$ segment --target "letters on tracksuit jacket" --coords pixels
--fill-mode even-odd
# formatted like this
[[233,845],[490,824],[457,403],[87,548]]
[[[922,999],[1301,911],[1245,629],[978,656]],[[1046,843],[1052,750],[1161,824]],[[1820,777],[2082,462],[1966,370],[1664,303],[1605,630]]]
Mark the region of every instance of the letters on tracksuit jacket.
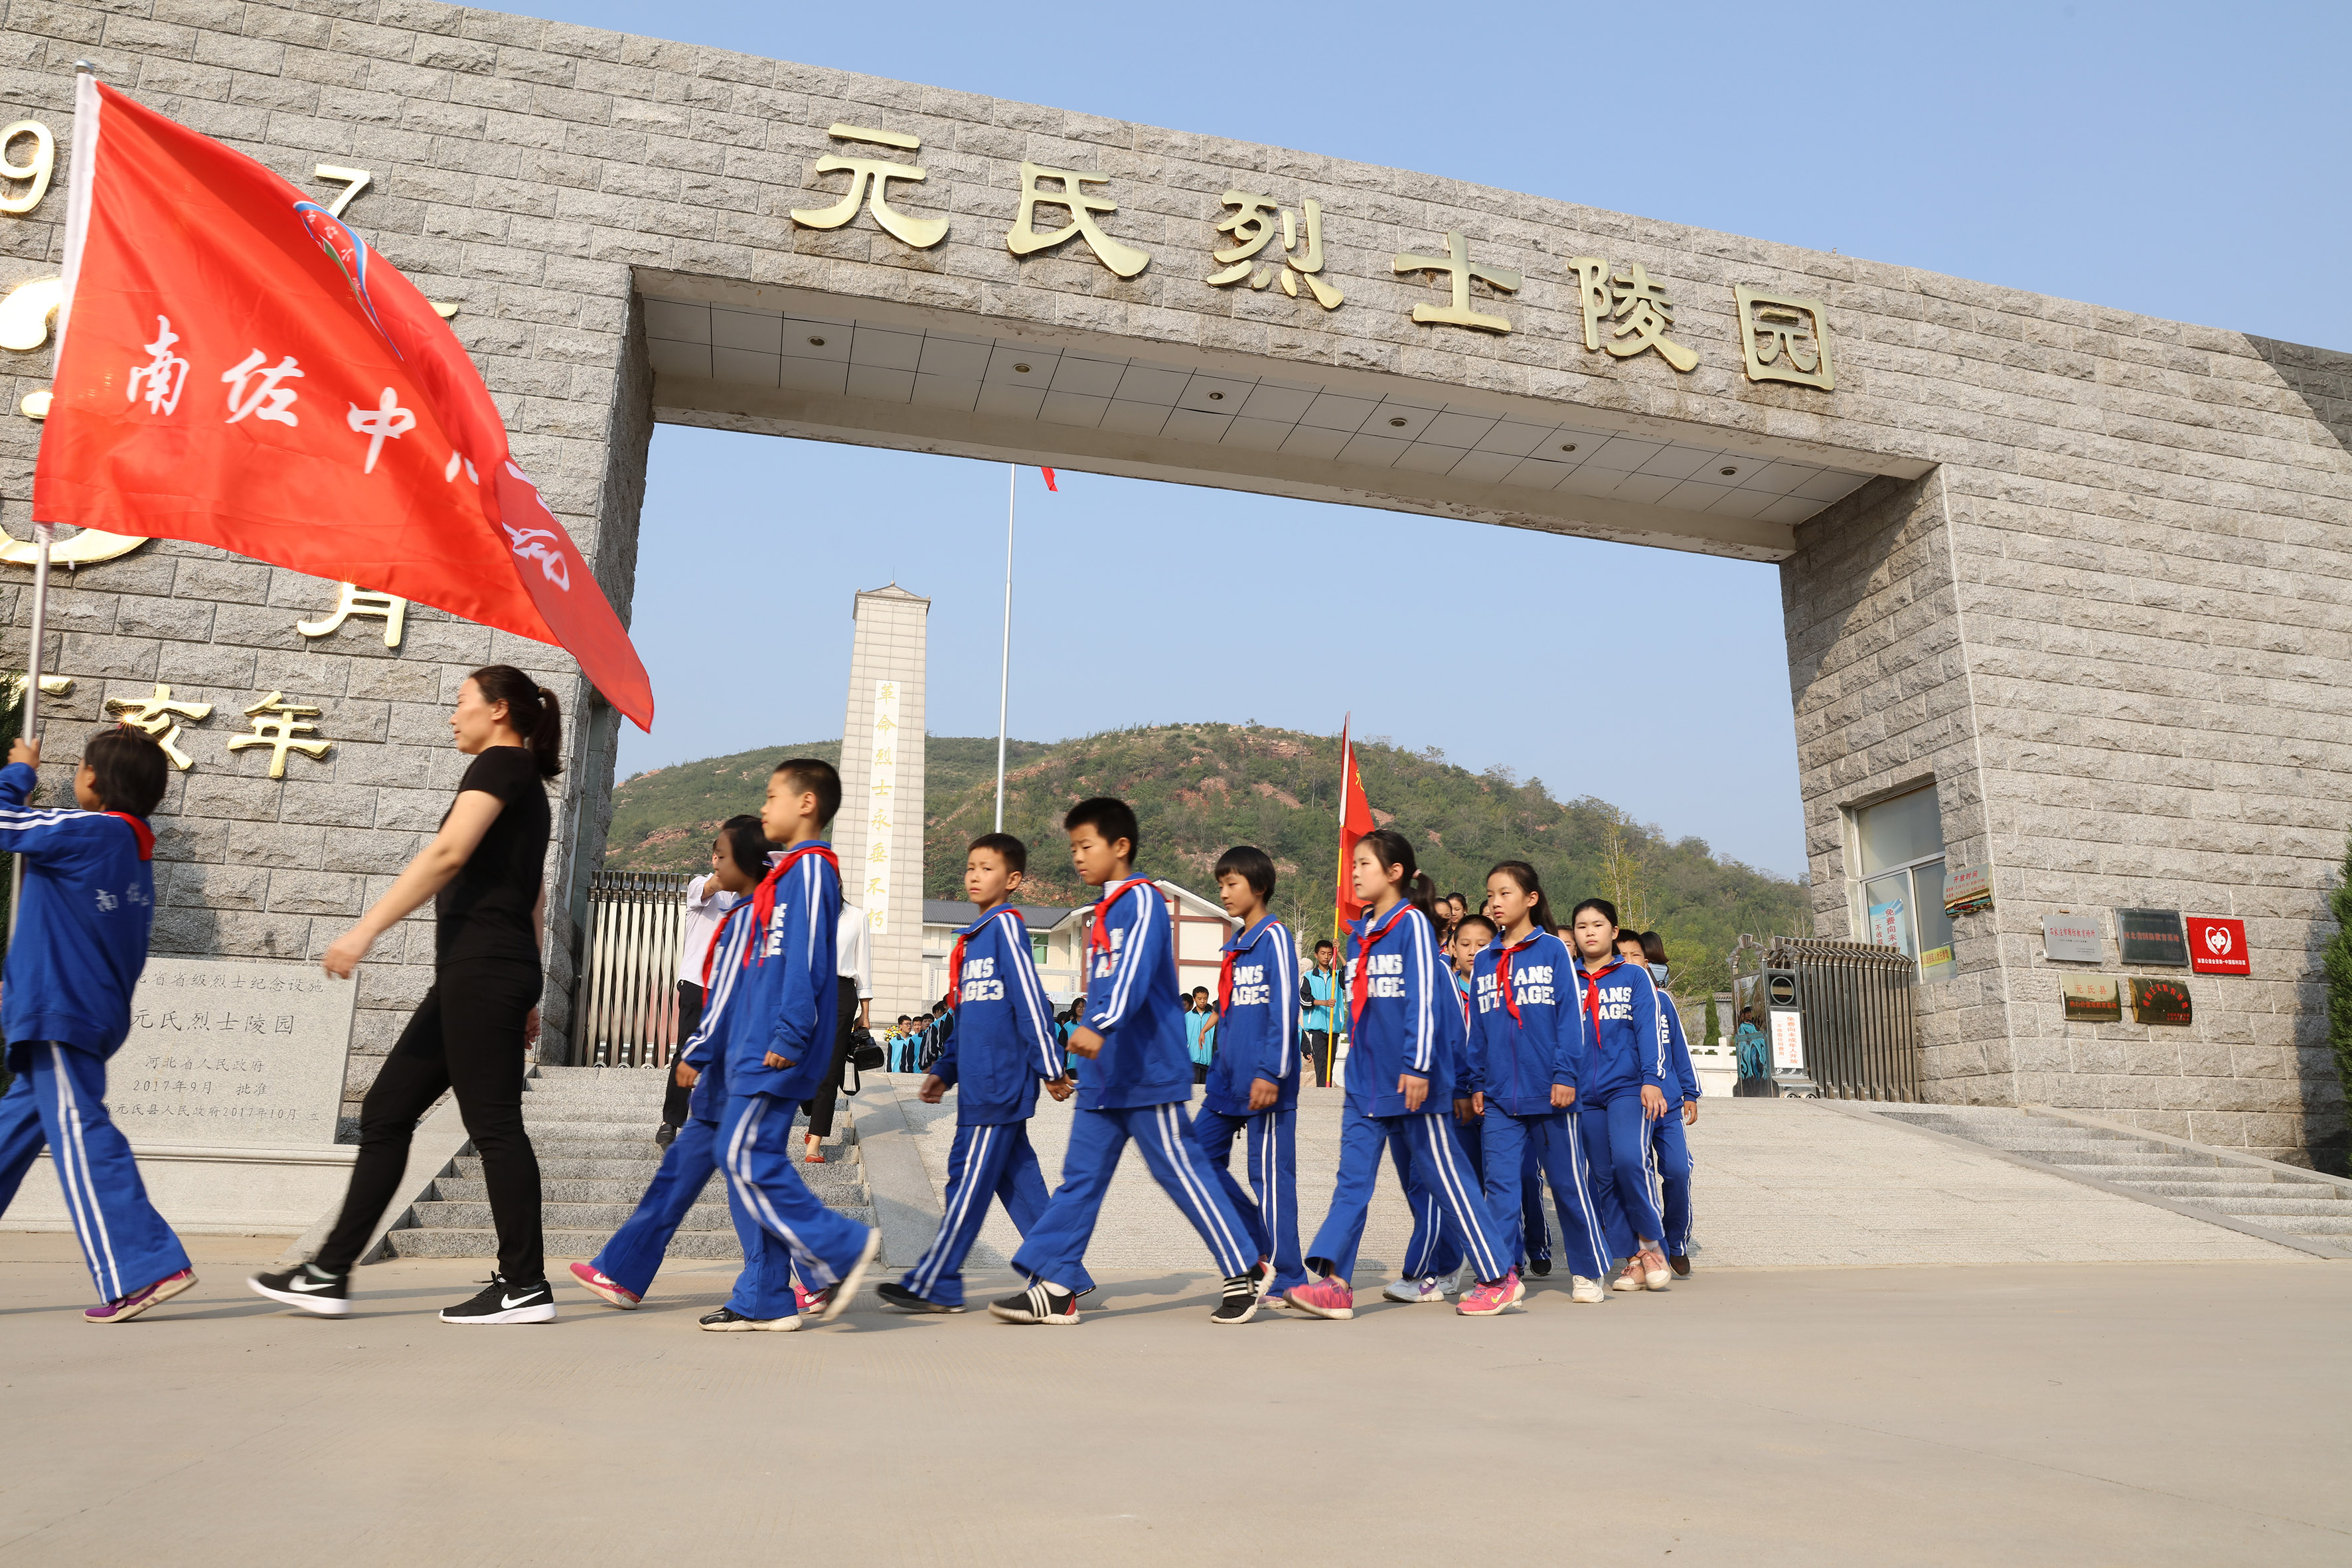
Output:
[[[838,1006],[836,938],[841,902],[838,874],[825,842],[810,839],[779,855],[768,876],[727,923],[745,923],[736,946],[723,1047],[727,1091],[734,1095],[760,1094],[801,1102],[814,1096],[830,1072]],[[772,1052],[793,1064],[783,1068],[767,1067],[764,1057]]]
[[26,871],[16,929],[0,979],[0,1028],[9,1047],[33,1041],[57,1041],[102,1058],[110,1058],[130,1032],[131,995],[147,957],[153,910],[152,833],[145,822],[125,814],[26,807],[38,775],[28,763],[0,767],[0,849],[20,855]]
[[1205,1108],[1230,1117],[1250,1117],[1249,1099],[1254,1080],[1264,1079],[1278,1087],[1274,1110],[1295,1110],[1299,1088],[1300,1060],[1297,1043],[1297,1010],[1293,1001],[1298,983],[1296,942],[1287,926],[1268,915],[1248,930],[1237,933],[1225,944],[1215,1035],[1217,1049],[1206,1084]]
[[1665,1010],[1659,1005],[1659,994],[1645,966],[1629,963],[1620,956],[1596,973],[1587,973],[1580,962],[1574,965],[1578,993],[1577,1013],[1581,1061],[1579,1105],[1606,1105],[1622,1092],[1636,1092],[1646,1082],[1672,1100],[1675,1090],[1669,1074]]
[[1457,1082],[1465,1024],[1459,995],[1427,918],[1412,905],[1401,902],[1383,919],[1369,915],[1349,924],[1345,992],[1353,1016],[1346,1076],[1347,1092],[1362,1114],[1377,1118],[1409,1114],[1397,1080],[1404,1073],[1426,1079],[1431,1086],[1422,1113],[1451,1109],[1445,1097]]
[[1039,1081],[1062,1076],[1061,1053],[1055,1042],[1051,1009],[1033,962],[1025,922],[1011,905],[999,905],[957,933],[952,969],[959,982],[953,1012],[958,1023],[929,1072],[958,1089],[958,1125],[1005,1124],[1027,1120],[1034,1114]]
[[1084,1014],[1085,1025],[1104,1038],[1098,1055],[1082,1069],[1076,1103],[1078,1110],[1118,1110],[1190,1100],[1193,1081],[1181,1005],[1178,997],[1170,916],[1163,897],[1147,878],[1130,878],[1097,902],[1087,947],[1087,988]]
[[1581,1038],[1576,1020],[1579,994],[1570,974],[1575,963],[1565,944],[1553,933],[1537,930],[1515,944],[1493,943],[1475,956],[1473,984],[1475,1006],[1469,1051],[1469,1085],[1503,1110],[1517,1117],[1549,1113],[1554,1085],[1578,1088],[1581,1072]]

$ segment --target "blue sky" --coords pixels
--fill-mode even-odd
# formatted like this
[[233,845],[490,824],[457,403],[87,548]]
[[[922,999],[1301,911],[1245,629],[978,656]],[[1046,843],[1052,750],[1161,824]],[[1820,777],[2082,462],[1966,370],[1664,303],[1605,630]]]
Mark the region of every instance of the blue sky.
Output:
[[[2352,121],[2337,73],[2352,40],[2352,7],[2318,5],[1705,5],[1519,13],[1376,5],[1180,8],[1031,4],[789,6],[677,0],[666,7],[541,1],[535,14],[1388,164],[2302,342],[2352,349],[2347,218],[2336,166]],[[1033,739],[1174,719],[1250,721],[1327,732],[1353,707],[1360,728],[1478,768],[1502,763],[1784,874],[1804,865],[1776,569],[1387,513],[1076,475],[1054,496],[1024,475],[1011,730]],[[972,462],[666,427],[656,437],[635,627],[663,710],[655,737],[625,732],[623,771],[837,731],[844,713],[851,592],[894,579],[931,597],[931,731],[994,731],[1005,471]],[[775,627],[780,603],[806,677],[787,686],[705,660],[714,629]],[[1644,660],[1646,693],[1600,731],[1574,709],[1582,651]],[[1346,569],[1367,559],[1406,566],[1385,600]],[[1143,625],[1169,651],[1139,666],[1114,652]],[[828,525],[913,492],[885,529]],[[1245,552],[1266,581],[1234,588]]]

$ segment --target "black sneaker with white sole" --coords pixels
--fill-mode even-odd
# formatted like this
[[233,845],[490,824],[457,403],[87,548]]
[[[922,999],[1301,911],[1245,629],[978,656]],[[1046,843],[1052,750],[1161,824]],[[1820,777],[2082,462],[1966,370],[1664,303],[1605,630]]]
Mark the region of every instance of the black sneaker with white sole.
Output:
[[485,1289],[470,1300],[442,1310],[438,1316],[445,1322],[471,1325],[537,1323],[556,1321],[557,1311],[550,1284],[544,1279],[527,1285],[514,1286],[494,1273]]
[[768,1320],[754,1319],[737,1312],[729,1307],[722,1307],[698,1319],[698,1327],[707,1331],[730,1332],[737,1331],[795,1331],[801,1327],[802,1317],[796,1314]]
[[305,1262],[283,1272],[263,1272],[248,1278],[248,1287],[261,1297],[318,1315],[339,1316],[349,1315],[348,1276],[330,1274]]
[[1004,1321],[1019,1324],[1076,1324],[1079,1320],[1076,1295],[1040,1282],[1019,1293],[990,1303],[990,1314]]
[[1220,1324],[1240,1324],[1251,1321],[1260,1306],[1260,1283],[1254,1271],[1224,1279],[1220,1304],[1212,1313],[1211,1322]]

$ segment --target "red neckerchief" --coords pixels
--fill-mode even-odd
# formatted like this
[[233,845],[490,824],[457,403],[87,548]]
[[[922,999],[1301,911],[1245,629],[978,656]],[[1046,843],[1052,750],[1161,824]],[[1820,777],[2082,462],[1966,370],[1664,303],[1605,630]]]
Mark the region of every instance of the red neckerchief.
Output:
[[[950,990],[943,1003],[952,1010],[961,1005],[961,976],[963,958],[969,936],[976,933],[986,920],[994,918],[995,910],[992,910],[967,931],[959,933],[951,948],[950,969]],[[1012,910],[1014,920],[1022,928],[1022,935],[1025,938],[1025,921],[1015,910]],[[998,910],[1010,910],[1010,906],[998,906]]]
[[828,844],[812,842],[786,852],[769,871],[755,889],[751,898],[754,935],[748,940],[742,961],[743,967],[751,966],[754,952],[762,944],[762,936],[772,915],[776,900],[775,889],[782,878],[802,859],[814,855],[833,866],[838,879],[839,869],[837,858]]
[[1365,929],[1360,936],[1357,972],[1349,985],[1349,1011],[1351,1026],[1358,1022],[1367,997],[1369,973],[1367,961],[1374,945],[1387,935],[1405,911],[1414,906],[1401,900],[1386,921],[1376,931],[1371,928],[1370,915],[1365,918]]
[[1107,953],[1111,951],[1111,942],[1108,926],[1108,914],[1112,904],[1127,892],[1139,886],[1150,886],[1150,879],[1143,877],[1132,877],[1104,895],[1094,908],[1094,919],[1087,942],[1088,952],[1098,951]]
[[126,813],[110,811],[102,814],[122,821],[131,827],[137,841],[140,858],[143,861],[152,860],[154,835],[150,826],[143,820]]
[[1512,954],[1528,945],[1544,934],[1538,926],[1518,942],[1501,947],[1498,958],[1497,975],[1504,1008],[1515,1025],[1521,1023],[1520,1015],[1510,985]]
[[1598,972],[1587,972],[1580,958],[1576,960],[1580,1001],[1590,1026],[1594,1048],[1599,1047],[1598,980],[1625,963],[1622,955],[1614,955],[1607,965]]

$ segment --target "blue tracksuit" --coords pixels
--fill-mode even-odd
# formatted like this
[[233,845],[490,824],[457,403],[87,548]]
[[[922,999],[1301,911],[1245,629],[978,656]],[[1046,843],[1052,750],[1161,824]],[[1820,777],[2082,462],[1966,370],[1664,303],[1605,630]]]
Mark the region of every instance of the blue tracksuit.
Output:
[[[1671,1258],[1686,1255],[1692,1233],[1691,1176],[1694,1162],[1679,1107],[1700,1095],[1684,1030],[1671,995],[1661,990],[1659,999],[1669,1033],[1669,1052],[1674,1085],[1668,1091],[1668,1113],[1652,1123],[1647,1155],[1649,1187],[1660,1205],[1664,1252]],[[1608,1235],[1619,1256],[1630,1254],[1633,1243],[1630,1226],[1612,1198],[1602,1217]]]
[[0,849],[21,856],[25,875],[17,922],[0,977],[0,1026],[5,1026],[7,1066],[15,1077],[0,1104],[0,1214],[45,1146],[50,1151],[74,1227],[101,1300],[117,1300],[191,1267],[184,1247],[148,1200],[130,1146],[103,1105],[107,1063],[130,1032],[131,996],[146,959],[153,910],[152,834],[144,821],[118,814],[26,807],[37,771],[21,763],[0,768]]
[[1538,930],[1515,942],[1492,944],[1475,959],[1468,1079],[1471,1089],[1485,1096],[1483,1131],[1486,1195],[1498,1222],[1512,1232],[1508,1248],[1517,1257],[1517,1227],[1512,1222],[1526,1161],[1532,1156],[1549,1177],[1560,1218],[1572,1277],[1597,1279],[1606,1272],[1605,1238],[1588,1183],[1579,1121],[1572,1111],[1551,1105],[1555,1085],[1576,1090],[1580,1078],[1573,957],[1556,935]]
[[[1260,1257],[1272,1259],[1275,1292],[1307,1283],[1297,1235],[1295,1122],[1301,1067],[1297,1023],[1297,959],[1295,937],[1284,923],[1267,917],[1225,943],[1216,1030],[1217,1052],[1208,1078],[1203,1108],[1195,1115],[1192,1131]],[[1245,1130],[1250,1187],[1244,1189],[1230,1173],[1233,1140]],[[1252,1088],[1260,1079],[1274,1085],[1277,1095],[1272,1107],[1253,1114],[1249,1105]]]
[[[721,1003],[719,989],[728,987],[718,1026],[689,1045],[688,1060],[711,1059],[721,1070],[711,1094],[725,1093],[717,1137],[733,1199],[750,1221],[743,1269],[728,1306],[746,1317],[769,1321],[796,1310],[789,1285],[795,1267],[807,1289],[824,1290],[852,1268],[865,1247],[868,1230],[827,1208],[807,1187],[793,1159],[794,1110],[823,1084],[830,1069],[837,1008],[835,938],[840,907],[839,877],[827,844],[806,840],[778,856],[758,891],[735,908],[720,933],[729,949],[714,957],[708,1006]],[[765,1064],[770,1052],[784,1059],[782,1068]]]
[[[1054,1039],[1052,1011],[1034,964],[1025,923],[1011,905],[998,905],[959,932],[951,966],[958,1026],[930,1071],[957,1090],[957,1131],[950,1154],[941,1224],[930,1248],[900,1282],[906,1289],[940,1305],[961,1306],[964,1297],[961,1266],[987,1215],[992,1196],[1000,1202],[1024,1237],[1047,1206],[1048,1192],[1027,1131],[1041,1082],[1061,1077],[1061,1053]],[[1080,1292],[1093,1288],[1081,1266],[1075,1279],[1056,1281]]]
[[1255,1262],[1246,1230],[1191,1135],[1186,1112],[1193,1080],[1176,984],[1171,921],[1162,896],[1148,879],[1131,878],[1108,891],[1095,908],[1087,952],[1086,1026],[1103,1037],[1097,1056],[1083,1068],[1059,1187],[1012,1261],[1028,1278],[1072,1289],[1118,1161],[1129,1139],[1139,1143],[1150,1173],[1198,1231],[1227,1279],[1245,1274]]
[[1654,984],[1645,967],[1612,956],[1597,973],[1576,965],[1579,1005],[1576,1018],[1581,1051],[1579,1121],[1591,1167],[1596,1212],[1605,1218],[1613,1201],[1638,1238],[1658,1240],[1664,1227],[1649,1190],[1647,1154],[1652,1127],[1640,1098],[1643,1087],[1656,1087],[1671,1102],[1676,1090],[1669,1077],[1667,1026]]
[[[1509,1272],[1517,1258],[1507,1258],[1475,1172],[1465,1156],[1449,1115],[1464,1035],[1463,1012],[1427,917],[1401,902],[1384,917],[1367,916],[1350,926],[1346,980],[1351,1019],[1340,1155],[1331,1205],[1309,1248],[1309,1258],[1345,1281],[1351,1276],[1384,1144],[1402,1149],[1398,1169],[1409,1201],[1432,1204],[1445,1239],[1469,1259],[1481,1281],[1496,1281]],[[1399,1081],[1404,1075],[1420,1078],[1430,1087],[1419,1110],[1408,1110]],[[1407,1272],[1419,1261],[1427,1271],[1428,1258],[1407,1258]]]

